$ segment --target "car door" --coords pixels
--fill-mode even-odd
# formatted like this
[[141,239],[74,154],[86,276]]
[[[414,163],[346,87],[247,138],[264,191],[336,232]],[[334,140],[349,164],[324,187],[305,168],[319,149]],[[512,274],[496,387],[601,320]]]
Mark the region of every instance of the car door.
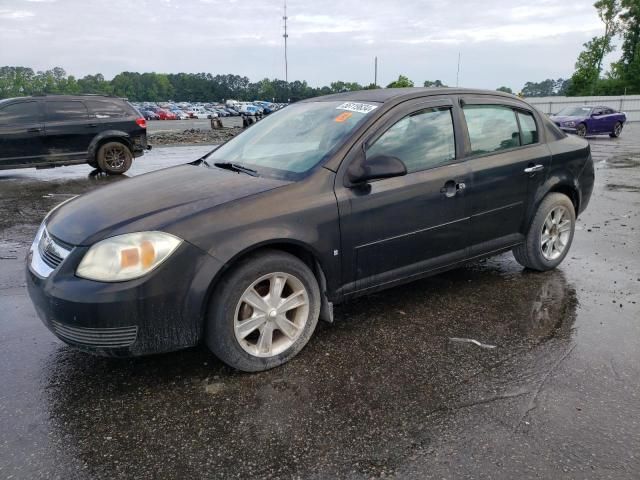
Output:
[[45,152],[43,141],[43,127],[40,102],[35,99],[0,104],[0,168],[7,168],[11,166],[21,166],[27,164],[41,163]]
[[607,128],[608,120],[603,108],[597,107],[592,110],[590,121],[590,126],[589,131],[592,133],[600,133],[605,132],[610,130]]
[[470,216],[471,257],[505,248],[521,242],[527,227],[523,222],[530,203],[529,198],[546,177],[551,158],[548,147],[540,138],[541,125],[535,114],[522,105],[500,100],[465,98],[463,110],[466,126],[466,144],[468,163],[471,173],[471,187],[468,192]]
[[467,245],[468,218],[465,211],[465,189],[468,173],[466,164],[460,162],[457,153],[459,149],[455,106],[449,98],[435,101],[418,101],[397,107],[379,120],[367,134],[368,140],[356,145],[342,165],[336,178],[341,179],[350,162],[364,162],[380,155],[397,157],[408,167],[406,176],[383,179],[352,187],[345,186],[344,180],[336,180],[336,195],[339,207],[343,254],[342,260],[345,289],[354,292],[366,290],[414,276],[446,264],[454,263],[464,258]]
[[62,158],[76,159],[86,157],[91,141],[96,134],[98,125],[95,121],[89,119],[87,108],[82,101],[74,99],[65,99],[47,98],[45,102],[45,135],[44,139],[46,148],[51,159]]

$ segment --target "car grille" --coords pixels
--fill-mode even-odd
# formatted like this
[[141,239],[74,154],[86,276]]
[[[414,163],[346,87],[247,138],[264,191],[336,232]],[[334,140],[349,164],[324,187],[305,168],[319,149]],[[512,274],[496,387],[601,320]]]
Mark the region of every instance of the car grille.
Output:
[[54,240],[48,233],[46,229],[44,229],[38,245],[38,250],[43,261],[46,265],[53,269],[58,267],[70,252],[71,248],[66,248],[67,246],[61,245],[61,242]]
[[61,339],[70,343],[82,346],[109,348],[119,348],[131,346],[137,339],[138,326],[134,326],[111,328],[94,328],[72,327],[52,320],[52,326],[54,331]]

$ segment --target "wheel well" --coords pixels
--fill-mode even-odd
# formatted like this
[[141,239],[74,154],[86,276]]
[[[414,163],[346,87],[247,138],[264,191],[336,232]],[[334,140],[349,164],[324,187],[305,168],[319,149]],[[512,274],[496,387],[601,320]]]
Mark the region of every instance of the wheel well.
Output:
[[117,142],[122,144],[131,150],[131,144],[124,137],[106,137],[101,139],[96,143],[92,153],[90,156],[92,161],[97,161],[97,156],[98,152],[102,145],[109,142]]
[[566,185],[560,185],[552,188],[548,193],[560,193],[566,195],[572,202],[574,206],[576,216],[578,215],[579,209],[579,195],[576,189],[570,186]]
[[206,300],[203,305],[203,319],[206,319],[206,311],[214,291],[221,280],[230,271],[240,262],[248,256],[258,254],[262,251],[277,250],[291,254],[302,261],[308,266],[315,276],[319,286],[322,299],[321,314],[321,319],[332,322],[332,305],[327,298],[326,289],[326,278],[319,261],[313,253],[308,249],[301,245],[287,242],[277,242],[273,243],[260,245],[247,249],[231,259],[212,280],[207,295]]

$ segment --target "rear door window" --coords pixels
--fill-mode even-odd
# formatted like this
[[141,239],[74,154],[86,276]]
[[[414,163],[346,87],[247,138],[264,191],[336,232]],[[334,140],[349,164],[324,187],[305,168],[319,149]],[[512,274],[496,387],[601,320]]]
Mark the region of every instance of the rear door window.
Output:
[[463,109],[468,129],[471,146],[471,155],[480,155],[487,154],[520,146],[520,136],[518,124],[516,120],[515,112],[509,107],[497,105],[466,105]]
[[380,155],[394,156],[404,162],[408,173],[419,171],[435,167],[451,162],[456,157],[455,140],[451,109],[446,107],[444,108],[431,108],[417,112],[400,120],[379,137],[377,141],[366,151],[367,159]]
[[538,142],[538,133],[536,123],[533,117],[533,115],[527,112],[517,111],[517,116],[519,121],[521,133],[521,141],[522,145],[528,145],[533,144]]
[[36,101],[30,101],[28,102],[21,102],[8,105],[0,109],[0,126],[7,126],[31,124],[38,123],[40,118],[38,104]]
[[90,115],[94,118],[102,119],[107,118],[122,118],[127,116],[124,106],[112,101],[96,99],[85,100],[85,102],[88,107]]
[[87,108],[82,101],[48,101],[46,104],[46,121],[49,122],[74,121],[87,120],[88,116]]

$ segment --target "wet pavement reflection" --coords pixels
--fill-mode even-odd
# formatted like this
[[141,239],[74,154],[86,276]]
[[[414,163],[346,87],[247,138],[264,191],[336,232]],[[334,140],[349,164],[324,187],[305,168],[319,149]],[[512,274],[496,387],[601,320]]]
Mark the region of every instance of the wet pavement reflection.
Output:
[[[92,357],[59,343],[39,322],[25,292],[22,259],[40,220],[52,206],[70,196],[128,178],[97,175],[85,166],[39,171],[0,171],[0,389],[0,478],[380,478],[637,478],[640,467],[640,323],[639,198],[640,166],[632,163],[640,150],[640,127],[630,126],[619,140],[591,139],[597,166],[597,184],[591,206],[580,220],[571,253],[560,269],[542,274],[523,270],[506,254],[336,307],[334,325],[321,323],[308,346],[288,365],[260,374],[242,374],[227,368],[203,348],[142,358],[119,360]],[[209,149],[201,146],[156,149],[135,163],[130,175],[193,160]]]

